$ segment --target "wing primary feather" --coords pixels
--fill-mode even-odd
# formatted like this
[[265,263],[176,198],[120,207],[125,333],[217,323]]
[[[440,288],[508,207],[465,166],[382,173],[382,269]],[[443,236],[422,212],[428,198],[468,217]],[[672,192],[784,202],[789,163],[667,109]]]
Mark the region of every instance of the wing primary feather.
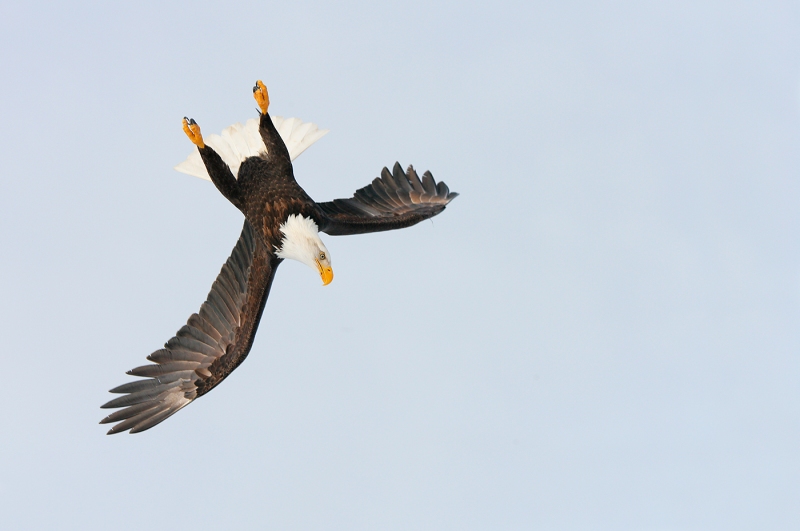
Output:
[[372,216],[381,216],[382,211],[369,204],[369,200],[358,199],[357,197],[352,200],[336,200],[341,201],[340,205],[345,205],[345,210],[351,212],[358,214],[366,213]]
[[156,379],[147,379],[145,380],[139,380],[120,385],[110,390],[109,393],[121,394],[128,393],[134,393],[149,389],[153,389],[161,385]]
[[[173,358],[177,361],[203,361],[197,357],[205,357],[207,356],[214,357],[218,355],[217,349],[191,337],[179,336],[175,336],[166,343],[165,347],[174,353]],[[185,352],[184,359],[177,358],[178,352]]]
[[372,184],[369,188],[369,192],[363,191],[365,196],[368,192],[372,202],[380,206],[384,212],[391,212],[395,207],[394,203],[388,198],[388,194],[385,193],[383,181],[378,178],[374,179]]
[[219,331],[221,337],[221,341],[227,341],[232,331],[225,322],[220,311],[211,303],[210,298],[201,306],[200,312],[200,316],[205,319],[215,328]]
[[186,323],[178,332],[175,336],[182,337],[190,337],[207,345],[217,350],[217,341],[198,327]]
[[433,196],[437,195],[436,188],[436,184],[430,172],[426,171],[423,175],[422,184],[424,189],[426,193]]
[[185,371],[192,371],[200,365],[200,362],[188,361],[169,361],[171,362],[160,364],[151,364],[140,366],[128,371],[130,375],[145,377],[158,377],[171,373]]
[[116,411],[103,418],[100,422],[100,424],[106,424],[130,418],[144,411],[157,407],[159,404],[152,402],[145,402]]
[[221,296],[218,289],[212,289],[209,294],[208,299],[214,309],[218,311],[228,329],[232,332],[236,325],[238,325],[238,319],[231,310]]
[[160,385],[156,388],[148,389],[116,398],[108,402],[100,407],[105,409],[122,407],[134,405],[149,401],[151,399],[167,391],[178,384],[178,382],[174,382],[168,385]]
[[[155,351],[146,357],[148,360],[159,364],[172,362],[173,361],[186,361],[199,363],[203,363],[209,355],[183,350],[174,350],[166,348]],[[218,357],[218,351],[215,351],[214,357]]]
[[237,301],[234,300],[235,296],[231,294],[233,290],[232,285],[225,277],[224,272],[219,277],[216,284],[214,287],[214,292],[224,304],[234,323],[238,326],[238,319],[232,316],[238,315],[238,306]]
[[136,425],[136,424],[158,412],[161,408],[161,404],[155,403],[154,405],[150,404],[143,404],[146,405],[152,406],[128,418],[122,422],[116,425],[109,430],[108,434],[118,433],[126,430]]
[[407,171],[407,176],[410,183],[414,191],[420,194],[424,193],[424,189],[416,172],[412,165],[409,165]]
[[397,187],[407,192],[412,190],[412,188],[405,173],[399,163],[400,162],[396,162],[393,168],[393,176]]
[[196,329],[212,339],[217,347],[221,339],[221,334],[213,325],[196,313],[191,315],[187,322],[188,325]]
[[247,274],[250,266],[245,264],[245,259],[242,255],[241,249],[237,248],[236,252],[232,256],[231,262],[236,266],[232,268],[238,286],[241,293],[246,293],[247,287]]
[[170,406],[146,418],[138,423],[130,429],[130,434],[138,433],[147,430],[165,420],[180,409],[186,404],[181,405],[176,405]]
[[[198,379],[194,369],[188,369],[169,373],[152,376],[164,385],[172,384],[181,380],[188,380],[192,381]],[[131,371],[127,371],[126,374],[135,376],[139,376]],[[160,365],[152,365],[149,367],[160,367]]]
[[374,201],[384,208],[391,208],[392,206],[388,201],[384,201],[384,199],[380,192],[378,186],[382,191],[383,187],[383,182],[377,177],[370,186],[357,190],[355,194],[355,198],[368,202]]
[[393,191],[389,182],[393,181],[393,180],[387,169],[387,180],[379,179],[373,182],[373,186],[377,192],[381,197],[390,207],[389,212],[399,207],[402,207],[402,203],[397,196],[397,194]]

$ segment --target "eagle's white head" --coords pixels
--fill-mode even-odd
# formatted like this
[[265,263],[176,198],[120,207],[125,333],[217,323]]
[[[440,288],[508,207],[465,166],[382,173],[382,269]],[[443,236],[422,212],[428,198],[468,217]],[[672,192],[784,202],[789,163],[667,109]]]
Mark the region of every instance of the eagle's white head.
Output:
[[318,271],[323,281],[323,285],[327,285],[332,281],[333,277],[329,252],[319,237],[318,227],[314,221],[301,215],[291,214],[279,228],[283,235],[280,247],[275,249],[277,256],[284,259],[292,259],[301,262]]

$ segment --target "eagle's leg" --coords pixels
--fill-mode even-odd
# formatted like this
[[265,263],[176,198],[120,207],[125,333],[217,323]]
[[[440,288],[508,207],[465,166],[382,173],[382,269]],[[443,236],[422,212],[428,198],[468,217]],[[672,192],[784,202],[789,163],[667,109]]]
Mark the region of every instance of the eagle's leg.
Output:
[[259,127],[259,131],[263,141],[267,149],[268,159],[271,163],[285,165],[291,168],[291,159],[287,149],[280,135],[276,129],[268,113],[269,103],[270,103],[267,88],[261,80],[258,80],[253,88],[253,95],[261,111]]
[[238,183],[230,168],[215,151],[204,143],[199,126],[194,119],[183,118],[183,129],[188,138],[196,145],[210,177],[212,181],[221,193],[238,208],[242,209],[242,203],[239,190]]

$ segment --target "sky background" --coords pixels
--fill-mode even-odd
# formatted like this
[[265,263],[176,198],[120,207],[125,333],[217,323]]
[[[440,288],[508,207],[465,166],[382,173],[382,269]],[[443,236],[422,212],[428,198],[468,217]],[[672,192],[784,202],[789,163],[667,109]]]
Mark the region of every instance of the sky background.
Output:
[[[4,529],[164,529],[421,530],[784,530],[800,528],[800,217],[800,5],[796,2],[405,2],[169,2],[1,2],[0,7],[0,328],[3,340],[0,394],[0,526]],[[429,171],[461,194],[442,215],[404,231],[352,237],[325,237],[337,278],[323,289],[315,271],[288,261],[280,268],[250,358],[213,392],[147,433],[108,437],[99,422],[109,393],[198,310],[241,230],[242,216],[210,183],[172,170],[193,148],[181,130],[181,117],[195,117],[207,135],[257,115],[250,88],[257,78],[269,85],[272,114],[312,121],[332,131],[295,161],[297,180],[317,201],[349,196],[395,162]]]

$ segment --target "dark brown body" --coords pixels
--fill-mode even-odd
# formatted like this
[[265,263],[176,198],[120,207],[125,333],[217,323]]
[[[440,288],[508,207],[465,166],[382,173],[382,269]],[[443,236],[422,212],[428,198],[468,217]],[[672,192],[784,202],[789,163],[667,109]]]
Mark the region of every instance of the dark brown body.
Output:
[[241,210],[271,252],[280,245],[282,237],[279,227],[291,214],[300,214],[314,219],[320,227],[320,216],[314,202],[295,180],[291,160],[285,145],[268,114],[262,114],[260,118],[259,131],[268,151],[257,157],[251,157],[242,162],[236,178],[228,166],[213,149],[207,146],[199,150],[211,178],[222,194]]

